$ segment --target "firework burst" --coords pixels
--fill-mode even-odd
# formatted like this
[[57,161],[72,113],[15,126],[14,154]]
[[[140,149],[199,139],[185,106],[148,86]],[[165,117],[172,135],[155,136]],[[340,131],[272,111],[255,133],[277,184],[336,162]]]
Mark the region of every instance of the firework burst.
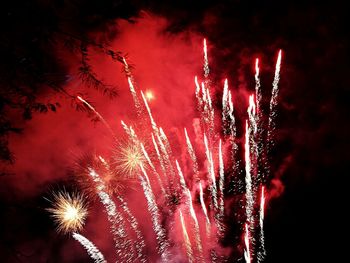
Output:
[[141,146],[137,145],[133,142],[129,140],[125,143],[121,143],[116,149],[112,158],[113,159],[112,163],[115,173],[119,174],[128,178],[136,178],[140,171],[140,165],[144,165],[147,160],[146,159],[143,153]]
[[[230,255],[220,252],[220,241],[224,241],[231,226],[226,222],[232,222],[232,218],[227,218],[230,214],[226,200],[234,195],[233,199],[240,199],[238,220],[244,237],[241,241],[246,247],[240,256],[247,262],[262,262],[266,254],[263,228],[265,197],[268,193],[267,179],[269,166],[263,155],[273,146],[281,56],[281,50],[278,56],[273,86],[268,123],[264,125],[264,117],[261,110],[262,96],[259,73],[259,59],[255,61],[255,95],[249,96],[249,105],[246,117],[244,138],[238,138],[232,95],[226,78],[223,89],[221,119],[221,132],[217,130],[216,97],[213,89],[214,85],[209,74],[209,68],[206,39],[203,43],[204,62],[202,83],[195,77],[195,92],[200,123],[196,140],[191,139],[185,127],[183,137],[185,155],[180,157],[168,138],[166,132],[157,123],[149,103],[154,97],[151,91],[142,92],[137,86],[126,59],[122,61],[137,114],[135,125],[131,126],[121,121],[126,138],[118,139],[114,136],[116,146],[110,159],[106,159],[101,156],[92,154],[78,162],[75,171],[83,189],[94,194],[104,206],[115,244],[117,259],[122,262],[148,262],[147,244],[138,222],[121,191],[131,181],[139,180],[147,205],[146,209],[150,218],[157,243],[156,249],[162,262],[171,262],[177,240],[172,232],[176,229],[175,222],[181,222],[182,239],[189,262],[215,262],[219,259],[225,262],[231,261]],[[59,231],[74,232],[82,229],[87,212],[85,199],[82,195],[60,192],[54,195],[54,207],[48,209],[57,223]],[[84,237],[74,233],[74,238],[86,248],[90,256],[98,262],[104,262],[103,256],[93,244]],[[82,98],[78,97],[105,125],[107,129],[112,130],[99,113]],[[245,170],[241,172],[239,147],[244,151]],[[264,137],[263,129],[268,129]],[[197,149],[205,150],[198,153]],[[152,145],[149,150],[146,145]],[[178,214],[180,220],[175,220]]]
[[125,187],[126,183],[127,183],[131,180],[116,172],[113,166],[110,161],[100,155],[94,154],[86,154],[76,160],[74,167],[72,172],[78,185],[83,191],[91,199],[96,199],[98,195],[95,186],[94,182],[89,175],[90,172],[88,168],[92,168],[99,173],[105,184],[105,191],[112,195],[121,193]]
[[51,202],[53,206],[47,209],[51,214],[54,220],[57,225],[57,231],[67,233],[79,231],[82,229],[85,223],[85,220],[88,214],[87,204],[86,197],[82,194],[74,192],[71,194],[65,191],[61,191],[53,193],[53,200],[49,202]]

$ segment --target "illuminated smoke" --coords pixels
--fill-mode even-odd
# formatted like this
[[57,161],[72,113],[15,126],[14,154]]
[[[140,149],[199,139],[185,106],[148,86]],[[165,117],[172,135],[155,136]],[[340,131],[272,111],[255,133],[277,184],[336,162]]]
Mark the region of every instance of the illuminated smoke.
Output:
[[103,255],[93,243],[89,240],[83,236],[77,233],[73,233],[72,235],[74,239],[78,241],[86,250],[89,255],[94,261],[96,263],[107,263],[107,261],[105,260]]
[[189,263],[194,262],[193,255],[193,251],[189,236],[188,235],[186,227],[183,216],[181,210],[179,212],[180,218],[183,234],[184,240],[186,251],[188,258]]
[[[191,161],[189,166],[184,162],[186,168],[182,171],[176,156],[178,148],[172,148],[164,130],[155,122],[149,103],[154,97],[150,91],[138,93],[128,62],[123,58],[124,68],[137,113],[137,124],[134,128],[121,121],[122,126],[129,138],[125,145],[120,144],[113,158],[112,175],[127,174],[131,176],[139,177],[141,185],[147,204],[147,209],[152,222],[152,226],[157,242],[157,250],[162,262],[171,262],[172,258],[170,250],[173,244],[168,238],[173,230],[175,215],[179,213],[186,252],[189,262],[204,262],[204,253],[210,252],[211,258],[227,260],[224,255],[219,255],[212,243],[225,237],[225,194],[227,186],[225,181],[236,187],[236,182],[240,179],[240,156],[238,148],[237,130],[232,95],[226,78],[224,84],[222,102],[222,123],[223,133],[214,130],[216,102],[209,75],[209,66],[206,39],[203,43],[204,63],[204,76],[201,82],[195,77],[195,92],[200,118],[200,126],[195,130],[200,140],[200,149],[204,147],[205,153],[195,152],[189,136],[185,127],[186,148]],[[256,102],[253,94],[249,98],[248,117],[245,124],[245,139],[244,146],[245,172],[246,222],[244,226],[244,258],[247,263],[263,261],[265,254],[263,224],[264,217],[265,189],[262,178],[266,171],[260,171],[261,166],[267,166],[263,155],[266,150],[262,134],[265,134],[263,122],[264,116],[261,110],[262,98],[259,74],[259,59],[255,63],[255,86]],[[117,260],[121,262],[144,262],[148,261],[146,244],[138,222],[129,208],[127,202],[121,195],[115,196],[116,204],[108,189],[105,174],[111,170],[107,161],[99,155],[100,166],[94,164],[88,166],[89,175],[93,180],[98,195],[106,211],[116,248]],[[270,114],[268,119],[267,144],[273,144],[272,134],[275,128],[275,120],[281,59],[281,50],[278,56],[270,105]],[[199,183],[199,200],[205,219],[207,237],[204,241],[209,241],[208,251],[203,251],[203,247],[200,226],[194,207],[192,197]],[[112,131],[100,114],[88,103],[78,96],[79,100],[87,107]],[[91,247],[90,251],[95,251],[93,244],[74,233],[79,238],[85,242],[89,255],[95,260],[87,247]],[[211,220],[217,225],[217,237],[211,235]],[[148,151],[146,139],[152,138],[154,150]],[[159,185],[161,195],[155,195],[153,183]],[[209,196],[204,199],[203,186],[209,190]],[[148,133],[148,137],[138,137],[141,128],[143,132]],[[202,165],[207,178],[201,181]],[[154,175],[158,179],[151,181],[147,173]],[[253,239],[259,235],[259,249]],[[100,261],[105,262],[101,253]],[[144,125],[144,120],[152,125]],[[258,212],[258,200],[260,200],[260,208]],[[206,201],[211,209],[207,210]],[[141,96],[144,105],[140,105]],[[232,156],[226,157],[226,151]],[[101,164],[106,168],[101,171]],[[262,190],[259,198],[258,189]],[[156,156],[151,155],[155,150]]]

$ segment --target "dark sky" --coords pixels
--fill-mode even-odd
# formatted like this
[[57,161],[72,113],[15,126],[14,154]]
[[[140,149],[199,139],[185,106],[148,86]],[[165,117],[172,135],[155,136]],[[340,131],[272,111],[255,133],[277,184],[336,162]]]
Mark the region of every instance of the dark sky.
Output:
[[[208,38],[213,76],[220,83],[227,76],[241,103],[248,93],[254,92],[253,62],[256,55],[262,59],[262,85],[270,88],[277,51],[281,48],[284,54],[281,73],[279,114],[277,120],[276,148],[273,153],[273,174],[281,183],[283,191],[268,204],[266,220],[266,262],[345,262],[346,252],[342,247],[346,242],[338,239],[347,228],[345,197],[345,178],[347,173],[349,123],[347,119],[348,115],[349,38],[347,24],[347,9],[344,1],[303,1],[299,3],[292,1],[105,1],[9,1],[1,4],[0,72],[1,126],[5,119],[24,130],[19,134],[9,134],[9,146],[16,159],[13,165],[0,166],[11,173],[0,176],[0,262],[85,262],[89,259],[85,255],[77,256],[77,250],[82,254],[79,246],[67,237],[56,233],[53,225],[44,208],[49,204],[43,199],[52,189],[65,185],[71,187],[69,169],[72,162],[69,158],[77,151],[106,150],[97,142],[111,143],[99,124],[94,125],[85,114],[74,110],[70,100],[61,95],[60,90],[46,87],[48,82],[74,93],[79,92],[89,95],[107,119],[116,127],[122,117],[127,119],[128,111],[125,106],[130,98],[120,68],[93,49],[90,61],[99,76],[117,86],[119,93],[114,102],[106,99],[93,90],[75,86],[76,70],[80,62],[79,51],[69,50],[64,42],[68,35],[92,42],[109,42],[113,49],[128,54],[134,65],[139,83],[156,86],[161,98],[173,93],[173,100],[161,100],[153,109],[159,112],[168,103],[167,116],[159,117],[167,128],[167,120],[183,127],[193,111],[177,117],[176,102],[187,110],[191,102],[192,87],[181,90],[179,79],[191,86],[193,74],[201,71],[201,39]],[[23,120],[22,108],[8,106],[8,98],[20,101],[29,94],[41,101],[59,101],[62,105],[57,112],[41,114],[34,112],[32,120]],[[101,237],[88,220],[90,237]],[[246,104],[237,108],[239,116],[245,112]],[[105,249],[104,241],[99,241]]]

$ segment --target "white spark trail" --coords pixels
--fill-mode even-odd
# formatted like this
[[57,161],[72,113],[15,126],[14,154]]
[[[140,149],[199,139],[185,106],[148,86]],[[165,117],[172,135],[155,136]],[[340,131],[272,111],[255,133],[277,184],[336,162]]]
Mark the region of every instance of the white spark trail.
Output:
[[255,88],[256,98],[258,113],[261,112],[262,93],[261,88],[259,73],[259,60],[257,57],[255,65]]
[[141,142],[141,148],[144,155],[147,161],[149,166],[151,167],[152,171],[155,175],[158,181],[160,187],[163,194],[166,195],[166,193],[164,188],[163,183],[160,176],[151,160],[149,157],[149,156],[143,144]]
[[139,116],[141,116],[142,112],[141,105],[138,98],[135,88],[135,85],[133,76],[132,76],[130,68],[125,58],[123,58],[124,70],[126,72],[129,88],[133,98],[135,107]]
[[200,85],[199,85],[197,76],[195,76],[195,84],[196,88],[195,93],[197,99],[198,105],[198,106],[199,111],[202,107],[203,102],[200,94],[201,90]]
[[89,173],[93,180],[96,184],[96,188],[101,202],[104,206],[106,210],[107,214],[107,218],[111,225],[111,229],[115,243],[116,251],[118,257],[125,262],[133,262],[134,258],[133,247],[125,229],[125,224],[124,219],[120,213],[117,210],[116,206],[114,202],[108,194],[108,193],[104,191],[106,187],[104,183],[98,174],[92,169],[88,167]]
[[263,262],[264,259],[266,255],[265,244],[264,227],[263,225],[264,221],[264,217],[265,199],[265,187],[263,186],[261,187],[260,206],[259,218],[260,230],[260,250],[258,256],[258,262]]
[[230,127],[232,136],[235,140],[236,137],[236,127],[235,118],[233,112],[234,112],[234,108],[232,100],[231,91],[229,91],[228,94],[228,98],[229,108],[228,112],[230,119],[231,123]]
[[244,236],[245,246],[246,248],[244,252],[244,255],[246,263],[251,263],[250,246],[250,245],[249,228],[247,222],[245,225],[245,238]]
[[193,205],[191,193],[189,189],[187,189],[187,194],[188,198],[189,208],[190,214],[192,218],[194,223],[195,237],[197,248],[199,253],[200,261],[203,262],[204,262],[203,252],[202,241],[201,241],[199,225],[198,221]]
[[152,135],[152,140],[154,147],[155,150],[158,158],[158,160],[160,164],[163,175],[166,176],[167,171],[165,167],[164,161],[162,155],[161,155],[156,141],[154,137],[154,135],[152,132],[151,137]]
[[207,46],[206,39],[204,39],[203,42],[203,49],[204,59],[204,63],[203,67],[205,79],[206,78],[209,76],[209,65],[207,51]]
[[156,203],[154,194],[151,187],[148,176],[143,166],[139,165],[144,176],[140,176],[141,184],[143,188],[145,196],[147,201],[149,213],[150,213],[154,232],[155,232],[158,245],[158,251],[160,255],[163,262],[168,262],[171,256],[168,250],[170,245],[167,239],[165,230],[162,225],[159,212],[158,207]]
[[220,197],[219,214],[219,218],[222,219],[223,219],[224,215],[224,166],[222,148],[222,142],[220,138],[219,145],[219,176],[220,174],[219,181],[219,189]]
[[247,111],[248,113],[249,119],[249,123],[250,125],[253,129],[254,135],[255,135],[257,131],[256,114],[256,108],[254,100],[254,95],[250,95],[249,98],[249,106]]
[[207,91],[208,105],[209,125],[209,130],[212,135],[214,131],[214,122],[215,114],[214,109],[212,105],[212,102],[208,86],[206,90]]
[[215,210],[219,209],[218,208],[217,193],[216,181],[214,167],[213,159],[211,151],[209,150],[208,141],[206,135],[204,135],[204,142],[206,150],[206,155],[208,163],[208,172],[211,178],[211,188],[212,200]]
[[189,154],[192,161],[192,167],[194,174],[195,182],[198,182],[200,180],[199,177],[198,162],[196,157],[195,152],[192,145],[186,129],[187,128],[184,128],[186,140],[187,148]]
[[[174,167],[173,166],[165,143],[160,134],[156,134],[157,140],[159,144],[162,154],[162,158],[164,166],[165,164],[166,170],[164,171],[169,171],[170,176],[172,176],[169,178],[170,182],[170,183],[173,187],[173,181],[175,177]],[[167,174],[169,174],[168,173],[164,173]]]
[[175,160],[175,161],[177,168],[180,180],[180,184],[183,190],[183,193],[186,193],[187,189],[188,189],[186,183],[181,169],[179,164],[177,160]]
[[80,96],[77,96],[78,99],[86,105],[89,109],[93,111],[98,118],[105,126],[111,134],[114,138],[115,137],[115,133],[114,132],[110,126],[99,112],[90,104]]
[[253,224],[253,205],[254,203],[252,189],[251,165],[250,152],[250,136],[251,130],[249,126],[248,127],[248,122],[246,119],[245,145],[245,170],[246,176],[245,174],[246,190],[246,214],[249,224]]
[[200,196],[200,201],[203,212],[205,216],[206,221],[206,225],[207,235],[209,234],[210,230],[210,222],[207,211],[206,206],[204,200],[203,190],[201,182],[199,182]]
[[185,244],[186,252],[188,257],[188,261],[191,263],[194,262],[193,253],[193,251],[189,236],[188,235],[185,223],[181,210],[179,212],[181,224],[182,226],[184,240]]
[[233,105],[231,91],[228,90],[228,81],[229,80],[225,79],[224,86],[222,102],[222,119],[224,134],[230,136],[229,138],[231,142],[232,146],[231,155],[233,165],[232,180],[233,181],[237,181],[238,176],[239,164],[238,147],[236,135],[237,135],[236,122],[234,115],[234,107]]
[[150,120],[151,122],[152,128],[155,134],[158,134],[159,133],[156,122],[154,120],[152,115],[151,110],[148,104],[147,100],[144,95],[142,90],[141,93],[141,94],[146,108],[149,115]]
[[[262,93],[259,74],[259,60],[257,57],[255,64],[255,85],[256,107],[257,112],[256,117],[256,127],[257,125],[256,141],[255,146],[256,144],[256,162],[262,162],[264,157],[263,156],[264,152],[263,131],[264,122],[263,124],[263,118],[262,105],[261,107],[262,101]],[[257,169],[257,180],[263,180],[262,176],[263,176],[264,172],[262,169]]]
[[95,245],[89,240],[85,237],[77,233],[73,233],[73,238],[79,242],[86,250],[89,255],[94,261],[96,263],[107,263],[103,255]]
[[199,225],[195,211],[193,207],[192,198],[191,193],[186,184],[181,168],[177,160],[175,160],[180,180],[180,184],[183,190],[183,194],[187,196],[187,198],[186,203],[189,211],[194,223],[194,228],[196,243],[200,258],[200,261],[203,261],[203,253],[202,242],[200,236]]
[[282,54],[282,50],[280,50],[278,54],[277,62],[276,63],[275,74],[272,86],[273,86],[272,91],[272,93],[270,103],[270,107],[269,118],[267,136],[268,149],[269,151],[273,144],[273,135],[275,128],[275,121],[277,113],[277,111],[276,113],[278,101],[277,102],[278,96],[279,89],[278,86],[280,78],[280,71]]
[[137,257],[140,261],[141,262],[148,262],[144,253],[145,245],[145,241],[143,235],[139,229],[139,225],[137,220],[132,213],[129,208],[126,201],[120,196],[119,196],[117,197],[121,204],[122,210],[126,213],[127,217],[127,221],[128,221],[133,231],[135,232],[136,236],[136,242],[134,242],[137,252]]

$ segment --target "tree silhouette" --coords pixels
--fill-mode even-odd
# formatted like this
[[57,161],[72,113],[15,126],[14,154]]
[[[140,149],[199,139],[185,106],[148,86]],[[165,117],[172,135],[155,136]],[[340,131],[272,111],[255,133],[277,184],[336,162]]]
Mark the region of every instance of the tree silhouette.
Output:
[[[40,95],[49,92],[62,94],[68,99],[72,99],[72,105],[79,110],[89,110],[85,107],[80,107],[76,98],[76,94],[68,92],[64,87],[69,78],[65,61],[61,60],[57,54],[57,49],[61,49],[65,52],[71,53],[79,64],[77,77],[86,87],[98,90],[104,95],[113,98],[118,95],[115,85],[104,83],[94,71],[90,63],[89,51],[93,50],[107,56],[114,61],[121,60],[121,53],[111,49],[108,43],[108,38],[101,38],[97,41],[89,33],[95,31],[106,31],[113,36],[115,32],[110,29],[116,18],[129,19],[136,14],[136,10],[129,1],[118,1],[114,0],[100,1],[85,1],[81,0],[71,1],[58,0],[54,1],[36,0],[15,0],[3,2],[1,8],[0,41],[0,166],[13,163],[15,159],[8,146],[8,138],[11,133],[18,133],[22,131],[21,127],[15,127],[14,116],[21,115],[24,120],[30,120],[34,112],[43,113],[56,112],[60,106],[58,102],[49,102],[41,100]],[[1,166],[2,174],[6,174]]]

